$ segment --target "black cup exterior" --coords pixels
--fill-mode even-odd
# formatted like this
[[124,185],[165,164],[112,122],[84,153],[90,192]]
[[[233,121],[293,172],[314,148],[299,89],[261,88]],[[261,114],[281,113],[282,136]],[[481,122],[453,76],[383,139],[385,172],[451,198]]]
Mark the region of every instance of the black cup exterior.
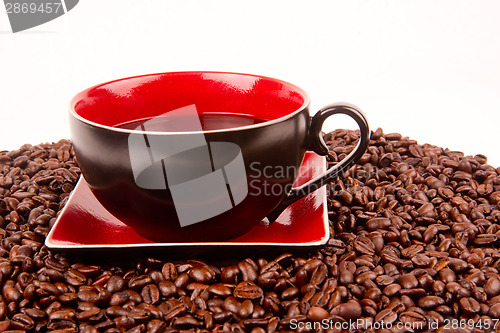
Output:
[[[227,142],[236,144],[240,147],[247,177],[248,193],[244,200],[228,211],[199,223],[181,227],[169,190],[150,190],[139,187],[134,178],[128,148],[129,133],[100,126],[87,122],[71,113],[70,120],[70,129],[76,156],[84,177],[96,197],[108,211],[146,238],[159,242],[180,241],[221,241],[233,239],[248,231],[278,205],[290,189],[308,146],[309,130],[311,121],[307,102],[302,108],[289,117],[261,124],[256,127],[224,131],[214,131],[205,133],[206,142]],[[150,135],[175,135],[180,140],[190,133],[164,133],[158,132]]]

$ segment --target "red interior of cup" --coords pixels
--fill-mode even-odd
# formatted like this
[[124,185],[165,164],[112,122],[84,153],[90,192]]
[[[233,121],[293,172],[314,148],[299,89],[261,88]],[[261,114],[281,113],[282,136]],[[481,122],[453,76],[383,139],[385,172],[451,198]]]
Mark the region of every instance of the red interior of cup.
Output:
[[117,80],[92,87],[78,94],[71,103],[72,109],[78,115],[87,121],[106,126],[114,126],[139,119],[154,117],[185,106],[195,104],[199,114],[214,113],[231,113],[249,115],[266,120],[273,120],[281,118],[300,110],[308,104],[308,96],[303,90],[296,86],[283,81],[271,78],[245,74],[210,72],[176,72],[173,73],[154,74]]

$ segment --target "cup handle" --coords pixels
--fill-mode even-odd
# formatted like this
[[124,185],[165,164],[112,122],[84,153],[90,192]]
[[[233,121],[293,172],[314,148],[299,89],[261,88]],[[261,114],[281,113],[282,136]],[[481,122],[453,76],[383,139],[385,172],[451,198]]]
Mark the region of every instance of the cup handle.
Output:
[[352,105],[331,104],[321,109],[312,117],[310,129],[309,142],[309,149],[320,155],[328,155],[328,149],[321,135],[321,131],[324,121],[330,116],[337,114],[344,114],[349,116],[357,122],[360,130],[360,139],[357,145],[352,152],[337,164],[330,168],[323,174],[315,178],[300,186],[292,188],[288,194],[274,210],[265,217],[271,222],[275,221],[278,217],[288,206],[319,188],[327,184],[354,165],[365,152],[369,144],[370,132],[368,123],[363,113]]

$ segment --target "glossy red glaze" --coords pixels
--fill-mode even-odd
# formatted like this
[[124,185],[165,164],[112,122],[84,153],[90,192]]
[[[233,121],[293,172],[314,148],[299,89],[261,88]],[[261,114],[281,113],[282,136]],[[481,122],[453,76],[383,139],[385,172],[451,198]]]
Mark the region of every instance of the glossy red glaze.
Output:
[[76,114],[86,120],[92,122],[96,125],[113,126],[138,119],[155,117],[168,111],[184,107],[191,104],[195,104],[199,114],[212,113],[236,113],[268,120],[273,120],[287,116],[305,107],[309,101],[306,93],[300,88],[285,81],[253,75],[215,72],[176,72],[178,73],[154,74],[117,80],[94,86],[76,95],[73,100],[72,107]]
[[[269,225],[257,224],[248,233],[225,242],[202,242],[192,243],[186,242],[156,243],[140,236],[131,228],[105,210],[93,195],[84,179],[82,177],[46,239],[46,246],[52,250],[67,251],[85,251],[91,249],[103,250],[108,249],[148,248],[153,247],[164,248],[180,248],[189,246],[206,247],[219,247],[223,249],[236,246],[303,247],[324,245],[328,240],[329,232],[325,186],[298,201],[285,210],[275,222]],[[325,158],[319,156],[314,153],[307,152],[295,183],[296,187],[321,174],[325,171]]]

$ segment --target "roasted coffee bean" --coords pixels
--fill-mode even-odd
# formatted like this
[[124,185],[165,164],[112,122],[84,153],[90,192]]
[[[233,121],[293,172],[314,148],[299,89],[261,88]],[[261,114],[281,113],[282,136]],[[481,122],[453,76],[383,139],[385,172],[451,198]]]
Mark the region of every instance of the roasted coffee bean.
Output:
[[249,260],[245,260],[238,263],[238,267],[240,272],[241,272],[242,279],[243,281],[247,281],[256,282],[257,278],[258,278],[257,269],[256,265]]
[[493,318],[500,318],[500,303],[495,303],[497,304],[494,304],[489,308],[488,315],[492,317]]
[[436,296],[425,296],[418,299],[417,304],[420,307],[424,309],[432,309],[444,304],[444,300],[440,297]]
[[67,283],[73,286],[80,286],[85,284],[87,280],[87,278],[81,273],[76,270],[72,269],[69,269],[68,271],[64,273],[64,276]]
[[72,321],[76,318],[76,314],[75,311],[71,310],[67,309],[69,310],[62,310],[54,311],[49,314],[49,320],[53,321],[56,320],[65,320]]
[[275,294],[270,294],[265,297],[263,303],[263,308],[268,311],[275,314],[279,314],[281,310],[281,303],[278,298]]
[[162,268],[162,273],[165,279],[171,281],[175,281],[178,275],[177,269],[173,263],[165,263]]
[[223,267],[221,271],[221,278],[222,282],[227,283],[235,283],[238,281],[238,277],[240,273],[239,268],[236,266],[226,266],[228,267]]
[[365,236],[360,236],[354,241],[353,245],[355,250],[359,252],[360,254],[369,255],[374,255],[375,253],[375,246],[370,238],[369,238]]
[[281,294],[282,301],[283,300],[291,300],[298,296],[300,291],[297,287],[287,287]]
[[133,290],[140,290],[144,287],[152,282],[152,280],[149,276],[145,275],[138,275],[140,276],[135,276],[131,278],[128,282],[128,287]]
[[175,279],[174,284],[178,289],[185,289],[185,287],[189,284],[191,280],[188,274],[186,273],[182,273]]
[[358,301],[351,300],[346,303],[341,304],[336,307],[332,310],[332,314],[335,314],[345,319],[353,319],[358,318],[361,316],[362,312],[362,308]]
[[119,332],[126,330],[132,329],[135,325],[135,321],[134,319],[127,316],[122,316],[112,319],[115,324],[116,328],[112,328],[105,331],[107,332],[110,330],[116,330]]
[[471,297],[462,297],[464,298],[460,298],[459,302],[460,308],[463,311],[468,314],[474,314],[480,311],[480,306],[479,302],[475,299]]
[[490,298],[494,297],[500,294],[500,279],[496,277],[490,277],[486,282],[484,286],[484,289],[487,294]]
[[166,332],[165,331],[168,325],[163,321],[158,319],[154,319],[147,324],[147,332],[156,333]]
[[416,288],[418,285],[418,281],[416,277],[414,275],[410,274],[405,274],[400,277],[398,281],[402,288],[405,289],[409,289]]
[[496,234],[479,234],[474,238],[473,243],[474,245],[479,246],[493,245],[496,244],[498,238]]
[[311,275],[310,283],[314,285],[318,285],[320,284],[326,279],[328,272],[327,268],[325,264],[321,263],[321,264],[317,266],[314,270]]
[[198,267],[193,267],[189,272],[189,277],[193,279],[195,281],[201,283],[206,283],[210,282],[213,278],[213,275],[211,271],[205,267],[200,267],[196,266]]
[[19,303],[23,298],[23,296],[19,290],[13,286],[10,286],[4,285],[3,292],[3,296],[8,304],[10,302]]
[[307,318],[312,321],[315,322],[319,322],[326,319],[330,316],[328,312],[324,309],[320,307],[311,307],[308,312],[307,314]]
[[454,271],[448,268],[445,268],[439,271],[439,275],[441,279],[444,283],[447,283],[456,281],[456,275]]
[[113,293],[121,291],[125,288],[125,283],[122,277],[117,275],[114,275],[110,277],[106,284],[106,289],[111,293]]
[[383,294],[389,297],[391,297],[397,294],[401,290],[401,286],[398,284],[394,283],[385,287],[382,292],[383,292]]
[[151,317],[151,313],[147,310],[142,308],[137,307],[133,307],[129,313],[128,312],[128,316],[132,318],[137,322],[146,322]]
[[372,231],[380,229],[387,229],[390,225],[391,227],[391,222],[389,218],[374,218],[367,221],[366,226],[367,229]]
[[164,280],[159,283],[158,290],[159,290],[161,295],[167,299],[177,294],[177,288],[173,282],[169,280]]
[[425,327],[425,325],[427,321],[424,315],[420,313],[413,311],[405,311],[399,315],[399,318],[402,323],[407,324],[414,325],[414,327]]
[[241,303],[238,299],[233,296],[230,296],[225,299],[222,304],[222,308],[227,311],[229,311],[233,313],[237,313],[240,307],[241,307]]
[[11,327],[15,329],[21,330],[28,331],[32,330],[35,326],[35,322],[32,318],[25,314],[19,313],[12,315]]
[[236,287],[233,292],[234,296],[238,298],[249,299],[253,299],[260,298],[263,296],[263,292],[261,288],[255,284],[251,282],[247,281],[244,281],[239,283]]
[[157,304],[160,300],[160,292],[157,286],[153,284],[150,284],[143,287],[141,294],[142,298],[145,303],[152,304]]
[[237,311],[237,313],[239,317],[244,319],[250,317],[254,309],[254,306],[252,302],[248,299],[244,301],[243,301]]
[[383,322],[388,324],[392,324],[397,319],[398,315],[392,308],[386,308],[378,313],[375,317],[374,320],[377,322]]
[[411,256],[411,260],[415,266],[424,267],[426,267],[430,264],[431,260],[427,255],[420,253],[413,256]]

